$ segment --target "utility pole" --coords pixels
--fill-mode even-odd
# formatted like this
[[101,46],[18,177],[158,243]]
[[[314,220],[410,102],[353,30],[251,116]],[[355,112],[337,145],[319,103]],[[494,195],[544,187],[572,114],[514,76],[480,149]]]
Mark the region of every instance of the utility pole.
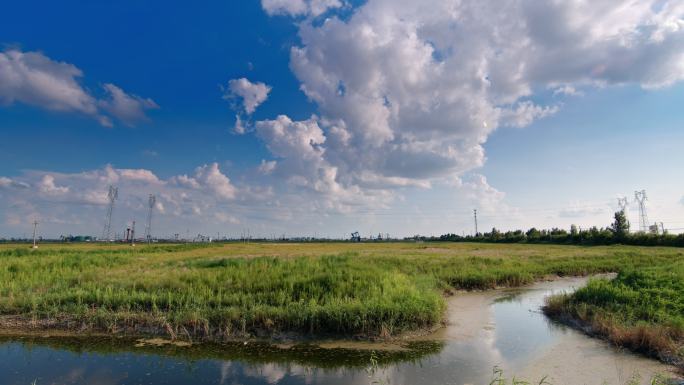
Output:
[[38,247],[36,243],[36,235],[38,222],[39,221],[35,220],[33,222],[33,243],[32,249],[37,249]]
[[473,211],[474,215],[475,233],[476,238],[478,234],[478,230],[477,213],[477,209],[475,209]]
[[111,229],[112,215],[115,201],[118,197],[118,189],[110,184],[108,192],[108,202],[109,200],[108,207],[104,227],[102,237],[104,241],[110,241],[111,235]]
[[635,191],[635,201],[638,203],[639,207],[640,231],[643,232],[649,232],[649,224],[646,211],[645,202],[647,199],[646,190],[642,190],[640,191]]

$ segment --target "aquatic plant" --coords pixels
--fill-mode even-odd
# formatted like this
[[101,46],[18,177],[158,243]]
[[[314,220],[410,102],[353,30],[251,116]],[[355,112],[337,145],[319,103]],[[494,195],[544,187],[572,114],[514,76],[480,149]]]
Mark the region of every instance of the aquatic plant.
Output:
[[666,263],[660,263],[640,268],[624,267],[614,280],[596,279],[592,280],[584,287],[571,294],[562,295],[549,298],[544,309],[547,314],[557,319],[583,327],[585,331],[605,338],[620,346],[652,356],[657,357],[664,361],[677,364],[684,369],[684,260],[679,259]]
[[409,243],[348,244],[263,244],[251,243],[205,247],[161,245],[131,247],[110,245],[46,245],[33,252],[11,245],[0,245],[0,327],[71,329],[137,334],[166,334],[174,338],[220,340],[227,337],[276,336],[291,332],[310,335],[331,334],[349,336],[392,336],[407,331],[433,327],[441,321],[445,307],[444,294],[455,289],[487,289],[499,286],[518,286],[552,275],[579,275],[671,264],[683,255],[680,249],[615,246],[593,247],[542,245],[502,245],[435,243],[428,246]]

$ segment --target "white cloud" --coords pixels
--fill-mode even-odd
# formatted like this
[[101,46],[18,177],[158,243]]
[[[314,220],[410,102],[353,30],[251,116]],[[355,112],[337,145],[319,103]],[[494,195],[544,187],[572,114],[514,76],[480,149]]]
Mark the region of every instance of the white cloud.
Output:
[[595,204],[589,204],[578,201],[571,201],[568,207],[558,212],[559,217],[566,218],[585,218],[589,216],[602,215],[608,213],[610,209],[607,204],[604,206],[598,206]]
[[121,169],[117,170],[119,174],[122,179],[126,179],[132,181],[137,181],[144,182],[152,184],[157,184],[162,183],[159,179],[154,173],[149,170],[143,169]]
[[64,186],[58,186],[55,184],[55,180],[54,176],[50,175],[44,175],[40,182],[38,186],[39,190],[43,193],[51,195],[56,194],[54,195],[64,194],[69,192],[69,188]]
[[[244,192],[232,184],[229,178],[220,171],[217,163],[197,167],[192,176],[180,175],[162,179],[148,169],[118,169],[109,165],[99,169],[76,173],[28,171],[14,178],[0,177],[0,194],[4,195],[0,202],[0,238],[10,230],[27,226],[27,218],[40,218],[44,233],[52,235],[81,232],[85,234],[100,235],[105,206],[108,202],[107,191],[110,184],[119,187],[119,197],[115,209],[115,220],[117,228],[132,220],[143,221],[146,214],[148,193],[157,195],[155,220],[172,230],[180,224],[194,223],[196,227],[240,223],[238,218],[233,212],[233,205],[239,205],[238,200],[247,200],[255,205],[264,204],[259,199],[267,198],[256,188],[245,188]],[[208,220],[204,215],[211,213],[212,217]]]
[[129,95],[113,84],[105,84],[104,89],[109,94],[109,99],[99,100],[78,82],[83,76],[82,71],[72,64],[53,60],[39,52],[25,52],[15,49],[10,49],[0,53],[0,104],[9,105],[19,102],[54,111],[80,113],[95,118],[102,126],[112,126],[109,115],[119,119],[125,123],[130,125],[145,118],[144,110],[159,107],[150,99],[144,99],[133,95]]
[[[453,180],[485,164],[484,144],[492,132],[502,126],[523,127],[557,112],[563,106],[532,102],[540,91],[552,89],[554,94],[581,95],[578,89],[628,84],[659,88],[684,80],[684,5],[657,0],[588,2],[579,0],[545,3],[530,0],[484,3],[475,0],[451,1],[368,0],[341,19],[333,14],[323,22],[306,19],[299,23],[300,43],[291,49],[290,66],[307,97],[317,105],[319,117],[295,122],[285,115],[255,124],[256,132],[276,158],[281,158],[275,176],[284,177],[290,184],[304,187],[325,186],[322,191],[337,191],[341,196],[350,191],[381,191],[392,196],[392,189],[413,186],[427,188],[435,182]],[[263,1],[262,6],[268,14],[299,16],[311,14],[309,1]],[[465,183],[460,186],[483,195],[492,204],[503,197],[483,180]],[[322,8],[327,12],[343,4]]]
[[523,101],[518,103],[514,108],[502,111],[501,118],[501,124],[503,125],[521,128],[527,126],[536,120],[555,114],[558,110],[558,106],[546,106],[544,107],[536,105],[529,101]]
[[229,200],[235,198],[236,192],[236,188],[231,183],[229,178],[220,171],[217,163],[212,163],[212,164],[199,167],[195,170],[195,178],[201,185],[205,186],[216,194],[220,198]]
[[267,161],[263,159],[262,159],[261,163],[258,168],[259,172],[266,175],[271,174],[275,169],[277,165],[277,161]]
[[235,116],[236,122],[234,128],[234,132],[237,134],[244,134],[246,131],[246,127],[245,127],[241,118],[239,114],[235,114],[237,115]]
[[272,88],[264,83],[260,82],[253,83],[245,78],[229,80],[228,89],[224,97],[226,99],[230,99],[237,98],[242,100],[242,109],[248,114],[254,113],[257,107],[267,100],[269,94]]
[[456,182],[459,184],[459,188],[470,202],[474,203],[481,211],[488,212],[499,211],[497,212],[511,213],[516,210],[505,204],[504,199],[506,194],[489,185],[486,177],[480,174],[472,174],[467,180]]
[[346,212],[357,206],[373,204],[383,206],[393,198],[393,194],[382,189],[363,188],[360,184],[360,180],[341,176],[338,167],[332,164],[325,156],[328,150],[325,146],[326,138],[320,124],[327,124],[315,116],[303,121],[295,121],[284,115],[280,115],[274,120],[257,121],[255,125],[255,132],[274,156],[278,158],[277,165],[272,174],[285,180],[296,196],[297,204],[316,205],[323,210]]
[[0,177],[0,188],[18,188],[23,189],[31,187],[27,184],[28,183],[16,181],[12,179],[5,177]]
[[582,96],[583,94],[584,93],[578,90],[574,87],[569,85],[563,85],[558,87],[557,87],[553,90],[553,94],[554,96],[558,95],[577,96]]
[[150,109],[158,109],[159,107],[152,99],[138,97],[140,96],[126,94],[122,89],[112,84],[108,83],[103,86],[108,95],[108,99],[100,100],[99,104],[101,108],[112,116],[114,116],[125,124],[131,126],[137,122],[147,120],[147,116],[145,114],[145,110]]
[[69,63],[54,61],[39,52],[23,52],[13,49],[0,53],[0,100],[5,104],[20,102],[56,111],[75,111],[90,115],[97,115],[96,100],[82,88],[78,81],[83,75],[81,70]]
[[193,176],[182,175],[174,177],[170,180],[175,184],[192,189],[204,190],[221,199],[230,200],[235,198],[237,191],[236,187],[232,185],[229,178],[220,171],[218,164],[214,163],[197,167]]
[[326,12],[330,9],[340,8],[344,5],[342,1],[338,0],[261,0],[261,4],[266,13],[272,16],[277,15],[286,15],[295,17],[300,16],[318,16]]

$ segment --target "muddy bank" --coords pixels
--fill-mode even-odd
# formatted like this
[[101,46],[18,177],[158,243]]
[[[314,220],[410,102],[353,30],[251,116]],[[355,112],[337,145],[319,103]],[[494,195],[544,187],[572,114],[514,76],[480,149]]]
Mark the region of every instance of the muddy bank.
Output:
[[581,332],[588,336],[606,341],[620,348],[624,348],[647,357],[657,359],[664,363],[678,367],[680,373],[684,375],[684,358],[680,352],[684,347],[675,343],[668,335],[666,329],[648,325],[632,326],[623,326],[608,318],[600,317],[582,317],[576,312],[553,301],[547,301],[546,305],[542,307],[542,311],[550,318],[556,321]]
[[[566,278],[548,282],[541,282],[521,288],[459,293],[447,298],[446,325],[430,334],[400,342],[380,342],[331,340],[314,343],[285,342],[271,343],[256,341],[185,344],[168,338],[143,340],[109,336],[105,338],[22,337],[0,340],[0,383],[17,384],[31,383],[37,377],[45,379],[37,383],[67,383],[81,385],[96,383],[168,385],[233,383],[252,384],[366,385],[373,381],[397,384],[421,384],[430,385],[491,383],[493,367],[503,368],[506,378],[514,377],[536,383],[544,377],[555,385],[596,384],[624,385],[638,373],[642,380],[633,383],[648,384],[651,377],[661,374],[667,377],[677,377],[672,367],[614,347],[549,319],[539,310],[547,296],[573,290],[586,282],[586,278]],[[102,372],[117,374],[125,371],[127,378],[101,379]],[[62,360],[55,366],[55,356]],[[373,361],[378,366],[369,371]],[[73,373],[79,373],[79,377],[74,380]]]
[[[554,294],[567,293],[586,284],[589,278],[574,277],[536,283],[527,287],[479,292],[462,293],[448,299],[448,324],[426,338],[444,341],[447,355],[451,346],[469,346],[472,355],[482,355],[495,365],[502,367],[510,375],[535,382],[546,376],[551,384],[624,384],[637,374],[645,382],[657,375],[673,378],[681,378],[675,366],[644,357],[616,347],[600,339],[590,338],[584,333],[556,322],[545,316],[541,310],[546,298]],[[458,353],[453,352],[460,359],[467,359]]]
[[[123,322],[107,322],[87,321],[67,315],[58,315],[45,319],[21,315],[0,315],[0,335],[29,336],[41,335],[66,336],[80,336],[89,335],[94,337],[107,336],[122,336],[138,338],[160,337],[191,342],[241,342],[254,340],[277,343],[306,342],[310,343],[334,341],[338,343],[358,342],[360,346],[381,346],[385,344],[396,346],[404,342],[414,340],[422,340],[444,328],[450,321],[452,315],[446,305],[441,321],[429,326],[392,334],[380,332],[376,334],[360,333],[355,334],[309,333],[294,331],[259,328],[226,329],[216,328],[200,322],[191,327],[179,325],[175,326],[166,321],[162,315],[152,314],[128,318]],[[442,294],[447,302],[450,297],[457,296],[465,298],[482,295],[482,293],[493,293],[506,287],[499,287],[481,291],[447,290]],[[557,276],[547,275],[540,278],[538,282],[552,282],[563,278]]]

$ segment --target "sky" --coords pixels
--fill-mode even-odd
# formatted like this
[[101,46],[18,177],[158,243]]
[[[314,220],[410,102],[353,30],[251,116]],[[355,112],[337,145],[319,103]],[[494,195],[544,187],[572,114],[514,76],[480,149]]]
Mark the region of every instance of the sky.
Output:
[[618,207],[616,198],[627,197],[631,229],[638,229],[639,214],[633,191],[646,190],[648,223],[661,223],[672,232],[684,232],[684,2],[656,0],[547,1],[525,0],[482,1],[476,0],[282,0],[204,1],[198,4],[175,1],[27,1],[6,3],[0,28],[0,238],[29,236],[37,220],[41,236],[103,235],[110,185],[119,188],[112,219],[112,236],[136,220],[139,235],[144,230],[151,193],[154,197],[152,229],[153,237],[236,236],[311,236],[348,237],[351,232],[400,236],[474,233],[473,209],[477,209],[479,230],[607,226]]

